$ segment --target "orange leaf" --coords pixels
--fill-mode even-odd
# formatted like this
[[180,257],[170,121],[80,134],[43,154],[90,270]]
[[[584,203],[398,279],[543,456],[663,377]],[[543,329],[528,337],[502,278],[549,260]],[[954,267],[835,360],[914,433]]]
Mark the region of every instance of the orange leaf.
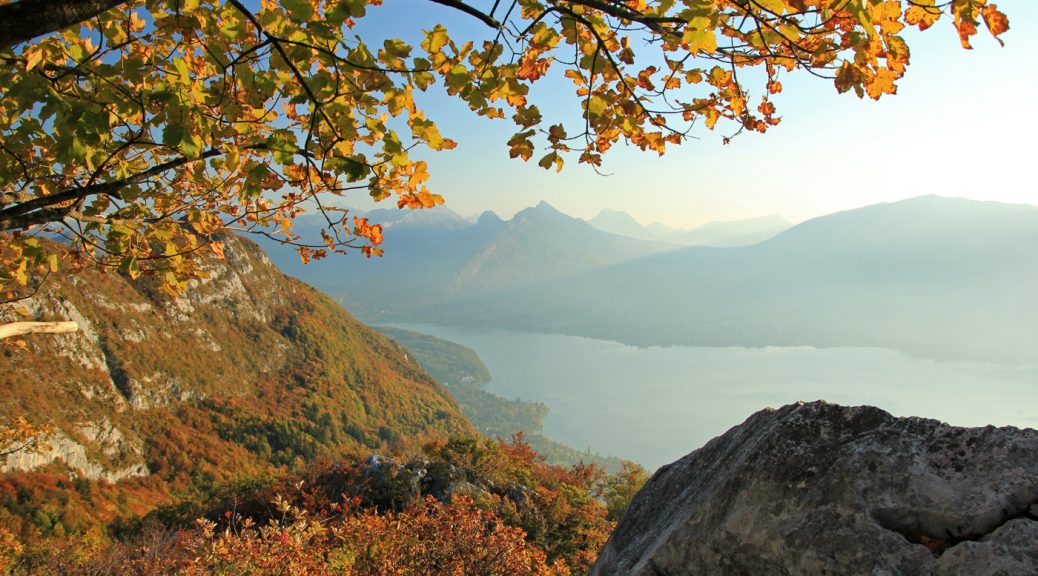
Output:
[[926,6],[912,5],[905,13],[905,21],[910,25],[918,26],[920,30],[926,30],[936,22],[941,17],[941,13],[938,8],[931,6]]
[[984,7],[982,14],[986,25],[991,33],[1000,44],[1004,46],[1004,42],[998,36],[1009,30],[1009,26],[1008,19],[1004,13],[1000,12],[995,4],[991,4]]

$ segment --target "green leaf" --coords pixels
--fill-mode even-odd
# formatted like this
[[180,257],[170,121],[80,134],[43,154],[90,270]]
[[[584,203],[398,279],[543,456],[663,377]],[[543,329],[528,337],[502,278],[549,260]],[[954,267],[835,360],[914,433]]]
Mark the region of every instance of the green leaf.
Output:
[[126,257],[125,257],[120,261],[119,268],[120,271],[128,275],[132,279],[137,279],[140,275],[140,271],[136,255],[131,255]]
[[289,18],[293,21],[299,23],[308,22],[313,16],[313,5],[310,0],[282,0],[282,4],[288,12]]
[[326,163],[326,168],[345,176],[349,182],[356,182],[361,180],[367,176],[369,171],[367,165],[352,158],[342,158],[337,157],[328,159]]
[[166,125],[163,130],[162,143],[170,148],[179,149],[181,143],[185,138],[189,137],[189,133],[186,127],[180,124],[172,123]]

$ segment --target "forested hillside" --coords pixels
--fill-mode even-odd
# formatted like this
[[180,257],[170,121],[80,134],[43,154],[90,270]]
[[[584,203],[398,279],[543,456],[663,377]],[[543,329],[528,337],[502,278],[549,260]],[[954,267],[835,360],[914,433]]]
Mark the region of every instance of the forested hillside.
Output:
[[[144,280],[132,283],[124,275],[86,270],[77,276],[51,279],[35,297],[19,303],[19,313],[30,319],[67,319],[79,322],[80,332],[67,335],[36,335],[17,345],[3,344],[4,370],[0,371],[0,414],[5,422],[19,415],[54,428],[47,441],[52,449],[37,455],[20,452],[7,457],[3,470],[20,472],[0,475],[0,524],[17,533],[43,537],[81,532],[96,524],[142,514],[158,505],[200,496],[220,484],[320,457],[398,449],[430,439],[475,434],[453,399],[391,340],[359,323],[329,298],[278,271],[253,243],[232,236],[224,239],[225,260],[206,260],[207,278],[179,297],[169,297]],[[18,319],[19,314],[7,310],[2,320]]]

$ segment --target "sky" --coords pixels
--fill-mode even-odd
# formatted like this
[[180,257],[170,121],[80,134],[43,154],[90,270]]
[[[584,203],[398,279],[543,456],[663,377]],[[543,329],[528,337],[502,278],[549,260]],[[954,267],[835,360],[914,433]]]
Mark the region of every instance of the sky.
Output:
[[[1004,36],[1003,48],[982,29],[969,52],[961,48],[951,23],[943,20],[924,34],[914,30],[903,33],[912,51],[911,65],[895,96],[885,96],[878,102],[838,94],[830,81],[795,73],[783,77],[784,92],[775,100],[783,123],[764,134],[743,134],[724,146],[721,133],[699,129],[696,139],[669,150],[663,158],[628,147],[615,148],[606,156],[603,176],[572,160],[561,174],[508,158],[507,140],[515,128],[510,122],[480,119],[446,97],[431,96],[426,109],[445,135],[459,142],[455,151],[425,155],[431,169],[430,190],[445,196],[447,207],[467,216],[491,209],[505,218],[542,200],[571,215],[589,219],[603,209],[624,210],[643,223],[658,222],[687,229],[707,222],[779,214],[794,222],[842,210],[926,194],[1038,205],[1038,188],[1033,173],[1038,154],[1033,138],[1038,132],[1038,63],[1031,59],[1038,51],[1038,4],[1032,0],[1001,0],[997,5],[1009,16],[1011,29]],[[384,7],[374,9],[357,30],[370,43],[371,33],[401,36],[442,21],[457,39],[470,33],[481,39],[486,32],[480,23],[447,7],[410,0],[386,0]],[[562,93],[562,85],[549,83],[531,92],[533,102],[572,121],[580,119],[580,109]]]

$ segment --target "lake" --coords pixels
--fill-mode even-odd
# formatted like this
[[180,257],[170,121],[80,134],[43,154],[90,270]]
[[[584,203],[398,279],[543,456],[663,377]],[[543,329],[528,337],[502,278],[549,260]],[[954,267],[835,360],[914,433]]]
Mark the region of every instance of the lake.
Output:
[[551,408],[543,430],[547,436],[578,448],[630,459],[652,469],[683,456],[763,408],[819,399],[847,405],[870,404],[899,416],[924,416],[962,426],[1005,425],[1034,428],[1038,422],[1038,366],[943,362],[911,357],[894,350],[871,348],[787,348],[633,347],[613,342],[579,337],[509,331],[486,331],[430,325],[393,324],[461,344],[475,350],[493,374],[487,389],[501,396],[543,402]]

